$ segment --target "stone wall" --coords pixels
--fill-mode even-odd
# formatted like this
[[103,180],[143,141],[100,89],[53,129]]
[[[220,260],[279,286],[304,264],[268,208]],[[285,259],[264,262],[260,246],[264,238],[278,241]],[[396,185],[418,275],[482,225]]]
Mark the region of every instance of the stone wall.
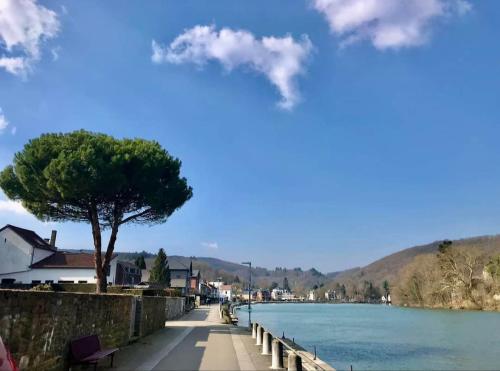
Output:
[[155,331],[165,327],[166,313],[166,302],[165,297],[153,297],[143,296],[141,299],[142,303],[142,307],[140,329],[140,335],[141,337],[149,334]]
[[[69,343],[71,339],[84,335],[97,334],[103,347],[119,347],[127,344],[133,338],[145,336],[165,326],[165,321],[180,317],[186,311],[185,298],[174,297],[119,295],[114,294],[98,295],[91,293],[79,293],[44,291],[8,290],[0,290],[0,336],[13,355],[18,366],[22,369],[59,370],[67,367]],[[137,310],[137,301],[140,301],[140,314]]]
[[165,316],[166,320],[171,320],[175,319],[179,317],[185,313],[185,298],[179,297],[166,297],[166,299]]
[[98,334],[103,347],[115,347],[127,344],[130,338],[133,303],[134,297],[122,295],[104,295],[52,292],[41,292],[10,290],[0,290],[0,335],[6,345],[11,351],[16,362],[21,369],[59,370],[64,368],[67,363],[68,347],[70,339],[80,336],[92,334]]

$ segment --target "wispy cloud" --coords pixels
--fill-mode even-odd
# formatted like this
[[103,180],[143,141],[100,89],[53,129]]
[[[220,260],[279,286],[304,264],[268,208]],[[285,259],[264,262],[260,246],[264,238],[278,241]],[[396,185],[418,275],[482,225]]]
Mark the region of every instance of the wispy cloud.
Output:
[[37,0],[0,0],[0,68],[4,68],[7,72],[17,75],[24,76],[31,71],[34,63],[40,59],[41,55],[41,45],[43,41],[54,37],[58,34],[60,27],[59,21],[55,12],[37,3]]
[[244,66],[264,75],[278,90],[282,98],[278,105],[284,109],[291,109],[298,103],[300,96],[296,83],[296,77],[305,72],[305,64],[312,51],[312,44],[305,34],[299,41],[288,35],[281,37],[270,36],[257,39],[251,32],[244,30],[234,30],[227,28],[223,28],[218,32],[214,26],[197,25],[178,36],[167,46],[163,46],[152,40],[152,61],[156,63],[170,63],[177,64],[192,63],[201,67],[209,61],[217,61],[229,72],[236,68]]
[[59,46],[56,47],[51,49],[52,59],[53,61],[57,61],[59,58],[59,54],[61,50],[61,47]]
[[368,40],[378,49],[394,49],[422,45],[429,39],[431,21],[439,17],[458,15],[462,15],[470,11],[473,5],[467,0],[311,0],[315,9],[324,15],[329,24],[331,32],[340,37],[343,46],[359,41]]
[[3,112],[2,108],[0,108],[0,134],[2,134],[5,129],[6,129],[9,124],[9,123],[6,118]]
[[28,211],[24,208],[20,202],[13,201],[9,200],[0,200],[0,213],[12,213],[22,215],[30,215]]
[[206,248],[212,250],[218,250],[219,248],[219,246],[217,242],[202,242],[201,245]]

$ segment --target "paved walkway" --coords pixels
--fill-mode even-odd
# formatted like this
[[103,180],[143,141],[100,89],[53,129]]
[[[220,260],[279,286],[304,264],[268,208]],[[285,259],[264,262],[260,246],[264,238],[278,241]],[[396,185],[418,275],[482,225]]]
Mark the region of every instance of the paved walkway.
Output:
[[176,321],[167,321],[165,329],[160,330],[149,336],[142,338],[137,342],[121,349],[115,356],[115,366],[112,370],[210,370],[255,370],[268,369],[271,362],[270,356],[264,356],[260,354],[260,347],[256,347],[249,331],[230,325],[222,324],[218,313],[218,306],[202,307],[191,312]]

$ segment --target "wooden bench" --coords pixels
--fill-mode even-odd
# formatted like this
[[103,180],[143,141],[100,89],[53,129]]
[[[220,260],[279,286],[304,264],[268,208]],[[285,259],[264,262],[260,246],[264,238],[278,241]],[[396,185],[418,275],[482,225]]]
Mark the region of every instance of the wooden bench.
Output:
[[101,349],[100,341],[97,335],[90,335],[77,338],[70,341],[70,354],[71,358],[70,360],[71,364],[93,364],[96,371],[99,360],[107,357],[111,357],[111,367],[113,367],[114,354],[119,348],[105,349]]

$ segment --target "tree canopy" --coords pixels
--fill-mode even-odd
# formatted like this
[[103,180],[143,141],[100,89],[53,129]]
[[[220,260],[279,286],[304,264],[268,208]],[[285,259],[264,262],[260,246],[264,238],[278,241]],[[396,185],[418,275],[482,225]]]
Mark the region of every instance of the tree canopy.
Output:
[[162,284],[168,286],[170,285],[170,270],[168,264],[167,255],[161,247],[158,252],[157,256],[154,261],[152,268],[150,271],[150,276],[149,280],[150,282]]
[[283,282],[283,289],[289,291],[290,291],[290,288],[287,277],[284,277]]
[[[21,201],[24,207],[42,221],[64,221],[85,222],[91,224],[94,243],[98,292],[106,290],[106,280],[105,269],[110,263],[118,231],[121,225],[131,222],[151,225],[164,222],[192,196],[192,189],[180,175],[181,161],[173,157],[156,142],[142,139],[117,139],[107,135],[82,130],[63,134],[44,134],[28,142],[21,151],[15,154],[14,162],[0,173],[0,186],[8,198]],[[101,231],[107,229],[111,231],[104,260],[101,256]]]

